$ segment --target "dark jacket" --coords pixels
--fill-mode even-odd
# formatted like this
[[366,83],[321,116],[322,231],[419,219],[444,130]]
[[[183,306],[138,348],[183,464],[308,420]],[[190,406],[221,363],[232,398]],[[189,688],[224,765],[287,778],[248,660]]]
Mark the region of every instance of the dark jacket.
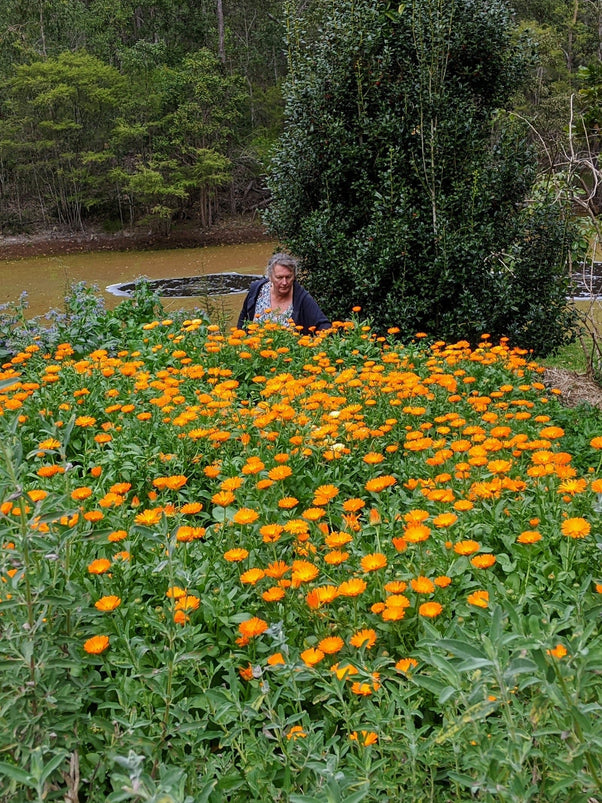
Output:
[[[316,331],[331,328],[331,324],[311,295],[295,280],[293,287],[293,306],[292,319],[297,326],[301,326],[304,334],[309,333],[312,329]],[[266,277],[253,282],[245,299],[238,321],[238,328],[243,329],[245,322],[253,322],[258,295],[261,289],[269,280]]]

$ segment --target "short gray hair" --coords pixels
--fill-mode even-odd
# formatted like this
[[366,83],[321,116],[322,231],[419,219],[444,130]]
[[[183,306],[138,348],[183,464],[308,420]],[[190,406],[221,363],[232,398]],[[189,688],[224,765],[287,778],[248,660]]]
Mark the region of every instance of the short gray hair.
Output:
[[291,271],[293,275],[293,278],[296,278],[298,266],[298,261],[292,255],[282,252],[280,252],[273,255],[268,262],[266,270],[266,276],[271,279],[274,268],[278,265]]

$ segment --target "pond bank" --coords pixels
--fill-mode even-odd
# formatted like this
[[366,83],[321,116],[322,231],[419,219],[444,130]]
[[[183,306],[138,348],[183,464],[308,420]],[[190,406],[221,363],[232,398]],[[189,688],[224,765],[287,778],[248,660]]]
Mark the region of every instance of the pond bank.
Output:
[[184,223],[173,227],[169,235],[162,235],[143,229],[124,230],[114,233],[106,233],[99,227],[89,227],[82,233],[56,227],[26,235],[0,236],[0,260],[10,260],[40,256],[55,256],[96,251],[117,251],[191,248],[214,245],[230,245],[267,242],[271,239],[258,219],[238,217],[222,221],[209,229],[200,229],[196,224]]

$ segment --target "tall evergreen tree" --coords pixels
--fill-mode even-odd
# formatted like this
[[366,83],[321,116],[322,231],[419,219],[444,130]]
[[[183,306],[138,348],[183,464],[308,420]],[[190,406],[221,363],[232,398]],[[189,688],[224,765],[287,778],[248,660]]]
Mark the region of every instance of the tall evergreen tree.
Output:
[[383,329],[394,325],[407,335],[422,329],[439,337],[476,339],[485,331],[545,354],[570,336],[573,320],[567,304],[568,279],[566,258],[571,235],[565,212],[541,186],[535,199],[536,161],[524,132],[501,111],[520,81],[522,62],[511,36],[511,16],[502,0],[409,0],[405,3],[341,0],[336,4],[323,4],[317,26],[320,35],[310,43],[301,22],[289,19],[290,72],[285,91],[287,124],[268,177],[274,200],[266,218],[273,232],[303,259],[306,284],[333,317],[345,318],[356,303]]

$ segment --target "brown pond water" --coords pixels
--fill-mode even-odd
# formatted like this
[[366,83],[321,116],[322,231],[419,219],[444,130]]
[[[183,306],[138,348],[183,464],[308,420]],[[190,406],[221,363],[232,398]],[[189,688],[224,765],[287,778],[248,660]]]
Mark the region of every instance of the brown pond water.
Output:
[[[43,315],[50,309],[62,309],[64,298],[71,284],[82,281],[98,287],[107,308],[113,308],[124,299],[107,291],[107,286],[130,282],[142,276],[152,279],[199,276],[213,273],[234,272],[245,274],[263,274],[268,260],[274,251],[275,242],[262,242],[247,244],[150,251],[95,252],[0,261],[0,303],[18,302],[22,292],[26,291],[29,305],[27,312],[28,317]],[[208,305],[213,317],[226,317],[228,323],[232,324],[241,307],[244,293],[211,296]],[[184,309],[207,308],[207,299],[201,297],[161,298],[166,312]]]

